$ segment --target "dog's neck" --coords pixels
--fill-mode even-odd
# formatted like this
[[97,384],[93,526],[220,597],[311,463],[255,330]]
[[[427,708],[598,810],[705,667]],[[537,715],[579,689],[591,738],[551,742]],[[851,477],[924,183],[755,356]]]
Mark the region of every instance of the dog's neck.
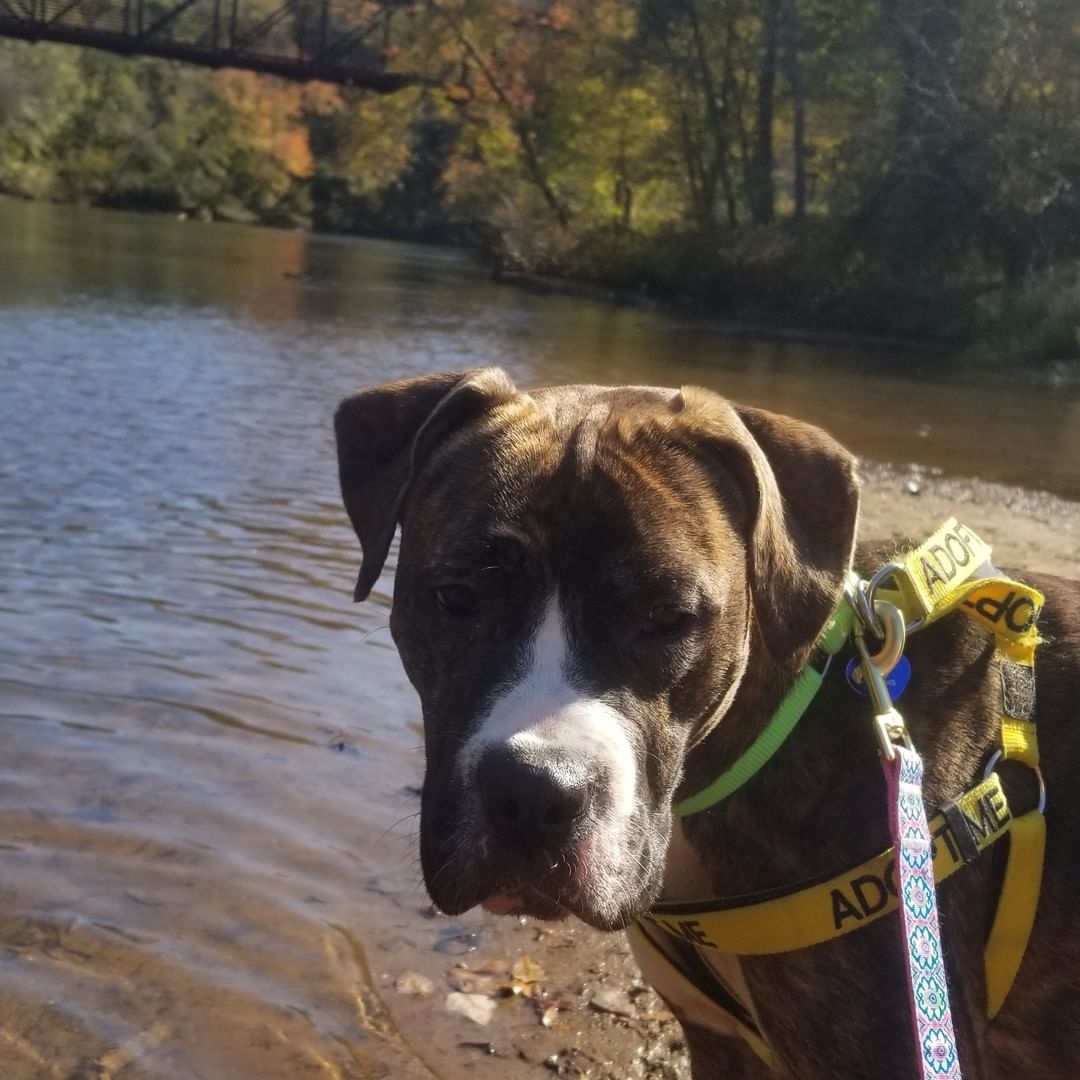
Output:
[[[709,884],[713,896],[727,896],[785,885],[859,861],[888,846],[884,780],[877,753],[870,702],[850,689],[844,674],[849,649],[835,657],[822,688],[786,742],[760,772],[735,793],[708,810],[677,821],[668,860],[665,897],[692,898]],[[938,805],[972,780],[994,738],[1000,705],[986,689],[985,666],[991,662],[993,644],[959,620],[946,631],[938,623],[910,640],[908,654],[916,676],[899,706],[916,745],[927,758],[927,801]],[[741,755],[759,734],[800,672],[774,662],[755,640],[753,660],[727,714],[688,758],[680,798],[702,789]],[[971,726],[943,748],[937,735],[944,720],[936,701],[942,685],[954,684],[960,678],[984,695]]]

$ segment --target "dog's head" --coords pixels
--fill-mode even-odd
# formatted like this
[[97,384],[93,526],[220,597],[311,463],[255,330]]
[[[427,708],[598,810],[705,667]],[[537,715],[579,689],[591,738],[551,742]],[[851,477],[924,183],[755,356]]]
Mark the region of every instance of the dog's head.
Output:
[[709,391],[581,386],[520,392],[499,368],[410,380],[364,390],[343,402],[335,418],[344,502],[364,551],[355,597],[365,598],[380,574],[398,523],[402,534],[390,625],[406,671],[423,703],[427,765],[421,813],[421,857],[428,890],[440,909],[455,914],[476,905],[552,918],[571,912],[598,928],[620,928],[644,912],[659,890],[671,828],[671,807],[690,745],[728,709],[755,654],[792,670],[804,662],[840,595],[852,553],[858,502],[852,457],[817,429],[754,409],[736,408]]

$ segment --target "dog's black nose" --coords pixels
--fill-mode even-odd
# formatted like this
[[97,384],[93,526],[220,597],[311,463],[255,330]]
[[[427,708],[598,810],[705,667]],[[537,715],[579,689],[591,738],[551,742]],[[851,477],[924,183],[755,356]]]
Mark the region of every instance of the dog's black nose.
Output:
[[476,773],[482,806],[490,827],[498,838],[526,849],[561,847],[570,837],[574,826],[583,816],[589,804],[589,784],[586,776],[558,764],[540,765],[520,760],[510,749],[500,747],[486,751],[481,759]]

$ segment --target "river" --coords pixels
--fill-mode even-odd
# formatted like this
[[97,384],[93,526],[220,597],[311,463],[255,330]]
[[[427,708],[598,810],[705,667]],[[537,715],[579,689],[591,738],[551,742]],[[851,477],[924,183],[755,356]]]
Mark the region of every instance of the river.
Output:
[[[595,1036],[598,1059],[633,1061],[643,1038],[603,1017],[609,1043],[592,1033],[603,1010],[574,1015],[547,1031],[526,1002],[508,999],[504,1042],[444,1010],[445,971],[463,960],[499,974],[523,948],[553,956],[583,933],[435,917],[423,897],[413,847],[421,761],[416,707],[386,631],[390,574],[365,606],[349,603],[359,554],[338,501],[330,419],[337,400],[358,384],[499,362],[521,381],[694,382],[825,425],[863,456],[1080,496],[1080,388],[957,372],[939,358],[730,340],[702,321],[497,286],[459,251],[0,201],[0,963],[0,1075],[7,1079],[275,1080],[314,1077],[537,1077],[550,1048]],[[583,935],[591,976],[604,978],[604,946]]]

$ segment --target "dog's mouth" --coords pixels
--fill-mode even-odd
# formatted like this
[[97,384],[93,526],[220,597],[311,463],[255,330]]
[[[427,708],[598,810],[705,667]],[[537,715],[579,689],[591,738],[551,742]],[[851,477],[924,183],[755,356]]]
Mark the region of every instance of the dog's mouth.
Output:
[[644,853],[627,858],[616,867],[589,856],[590,845],[586,842],[560,857],[521,858],[502,849],[489,854],[482,842],[466,845],[475,854],[470,858],[438,859],[437,871],[427,878],[429,893],[440,910],[455,916],[477,905],[494,915],[525,916],[544,921],[559,921],[572,916],[602,932],[623,929],[649,907],[659,889],[662,865],[651,866],[655,860]]
[[521,885],[510,891],[500,891],[491,894],[481,902],[481,906],[490,913],[495,915],[526,916],[546,921],[560,921],[577,912],[572,908],[526,885]]
[[592,842],[583,838],[566,850],[535,854],[509,866],[504,862],[504,872],[480,902],[483,908],[493,914],[523,916],[549,921],[561,920],[572,914],[588,922],[593,922],[591,909],[587,899],[592,862]]
[[538,869],[535,863],[517,866],[511,873],[499,876],[478,889],[480,906],[489,913],[502,916],[524,916],[543,921],[561,921],[571,916],[598,930],[608,932],[625,928],[648,907],[658,884],[643,877],[636,889],[628,874],[620,876],[621,885],[628,886],[616,903],[612,903],[620,890],[612,882],[612,871],[597,865],[590,842],[586,840],[552,866],[549,859],[543,869]]

